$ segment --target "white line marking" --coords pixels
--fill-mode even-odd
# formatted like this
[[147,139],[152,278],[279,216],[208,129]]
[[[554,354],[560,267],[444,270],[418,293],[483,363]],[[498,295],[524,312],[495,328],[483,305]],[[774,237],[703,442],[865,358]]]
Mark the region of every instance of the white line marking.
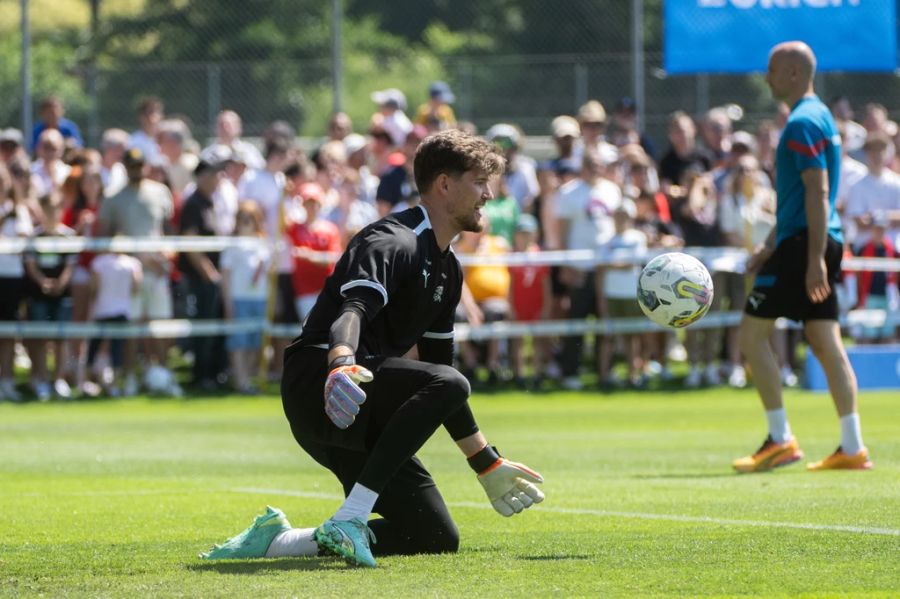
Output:
[[[746,520],[683,515],[591,509],[541,506],[540,510],[554,513],[635,519],[741,526],[758,527],[783,528],[889,536],[900,536],[900,529],[876,527],[785,522],[758,520]],[[344,499],[341,495],[327,493],[255,488],[236,488],[230,490],[236,493],[277,495],[332,500],[339,501]],[[452,507],[493,510],[490,505],[472,502],[448,502],[448,506]]]

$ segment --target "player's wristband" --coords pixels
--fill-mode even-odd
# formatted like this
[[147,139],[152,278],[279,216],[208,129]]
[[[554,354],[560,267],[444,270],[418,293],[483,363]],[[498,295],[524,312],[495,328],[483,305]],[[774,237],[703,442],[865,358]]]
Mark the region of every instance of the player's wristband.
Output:
[[343,366],[349,366],[355,364],[355,357],[351,354],[349,355],[345,355],[339,356],[332,360],[328,367],[329,371],[333,371],[336,368]]
[[486,445],[485,447],[475,454],[467,459],[467,461],[470,466],[476,473],[480,474],[489,468],[501,458],[500,454],[496,448],[490,445]]

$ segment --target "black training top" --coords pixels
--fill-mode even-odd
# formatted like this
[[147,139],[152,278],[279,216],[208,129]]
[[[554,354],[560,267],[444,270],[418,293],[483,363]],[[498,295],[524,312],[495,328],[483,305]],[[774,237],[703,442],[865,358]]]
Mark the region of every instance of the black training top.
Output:
[[460,264],[451,248],[442,252],[436,241],[427,212],[421,205],[389,216],[368,226],[353,237],[325,285],[308,317],[301,334],[293,343],[305,346],[328,347],[330,329],[348,299],[356,300],[364,316],[356,358],[371,356],[399,357],[407,353],[414,345],[418,345],[420,360],[451,365],[454,317],[462,288],[462,272]]

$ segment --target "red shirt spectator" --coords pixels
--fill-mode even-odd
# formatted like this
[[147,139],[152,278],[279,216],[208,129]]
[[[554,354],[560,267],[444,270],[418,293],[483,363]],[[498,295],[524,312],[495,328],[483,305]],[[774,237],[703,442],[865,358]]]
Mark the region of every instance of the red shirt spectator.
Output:
[[324,219],[318,219],[325,198],[324,190],[316,183],[307,183],[300,186],[298,194],[308,215],[305,222],[290,224],[287,234],[293,245],[294,264],[293,283],[298,314],[302,322],[312,308],[329,275],[333,272],[335,263],[332,258],[318,255],[323,252],[339,254],[342,250],[340,232],[336,225]]

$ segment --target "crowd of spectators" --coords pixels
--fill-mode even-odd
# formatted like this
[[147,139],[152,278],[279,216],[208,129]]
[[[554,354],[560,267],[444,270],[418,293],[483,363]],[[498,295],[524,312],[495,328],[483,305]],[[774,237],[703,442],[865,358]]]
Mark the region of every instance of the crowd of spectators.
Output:
[[[266,243],[238,243],[222,252],[65,253],[0,253],[0,321],[128,323],[162,319],[264,319],[299,327],[333,267],[333,258],[356,232],[384,215],[418,205],[411,160],[420,141],[433,131],[455,126],[476,133],[473,124],[455,120],[452,89],[441,81],[430,85],[430,101],[409,114],[404,92],[391,88],[372,93],[373,113],[367,123],[354,123],[344,112],[331,115],[325,137],[309,153],[299,149],[291,125],[278,120],[265,128],[257,144],[243,138],[241,116],[228,109],[218,115],[216,137],[205,145],[193,137],[189,118],[167,114],[162,99],[147,98],[138,105],[136,130],[108,129],[96,149],[86,147],[77,125],[65,118],[63,101],[52,96],[40,103],[39,122],[27,138],[15,128],[0,131],[0,239],[54,236],[155,238],[168,235],[227,236],[285,241],[274,255]],[[723,106],[695,116],[679,111],[669,116],[667,140],[658,146],[636,126],[636,103],[623,97],[609,115],[600,101],[590,100],[573,114],[547,119],[555,152],[541,162],[527,155],[523,133],[514,123],[498,123],[481,133],[505,152],[509,167],[484,210],[488,225],[482,233],[464,233],[454,245],[458,254],[490,255],[551,250],[594,250],[608,259],[599,267],[468,265],[459,319],[477,327],[485,322],[640,317],[634,294],[640,267],[621,257],[661,248],[730,246],[750,250],[767,236],[775,221],[774,157],[787,106],[749,130],[739,129],[735,111]],[[178,397],[183,392],[171,366],[180,354],[191,367],[191,388],[255,393],[264,337],[258,332],[170,339],[0,339],[0,399],[19,401],[24,391],[38,398],[137,394],[143,387]],[[581,388],[586,370],[595,371],[604,387],[645,386],[651,377],[670,378],[669,360],[687,360],[686,387],[724,384],[747,385],[734,329],[689,328],[683,338],[656,332],[600,337],[590,344],[583,335],[460,343],[459,366],[474,382],[540,385],[549,380],[569,389]],[[845,143],[838,203],[844,224],[848,255],[895,257],[900,216],[900,132],[882,105],[866,104],[860,124],[845,97],[830,103]],[[898,309],[898,273],[864,272],[847,276],[840,290],[843,308]],[[749,281],[732,266],[711,260],[716,292],[714,310],[741,310]],[[784,383],[796,385],[795,334],[779,330],[772,341],[779,350]],[[894,326],[877,326],[851,331],[860,340],[884,342],[897,338]],[[286,338],[271,342],[268,378],[277,381]],[[13,366],[31,363],[28,386],[15,384]]]

